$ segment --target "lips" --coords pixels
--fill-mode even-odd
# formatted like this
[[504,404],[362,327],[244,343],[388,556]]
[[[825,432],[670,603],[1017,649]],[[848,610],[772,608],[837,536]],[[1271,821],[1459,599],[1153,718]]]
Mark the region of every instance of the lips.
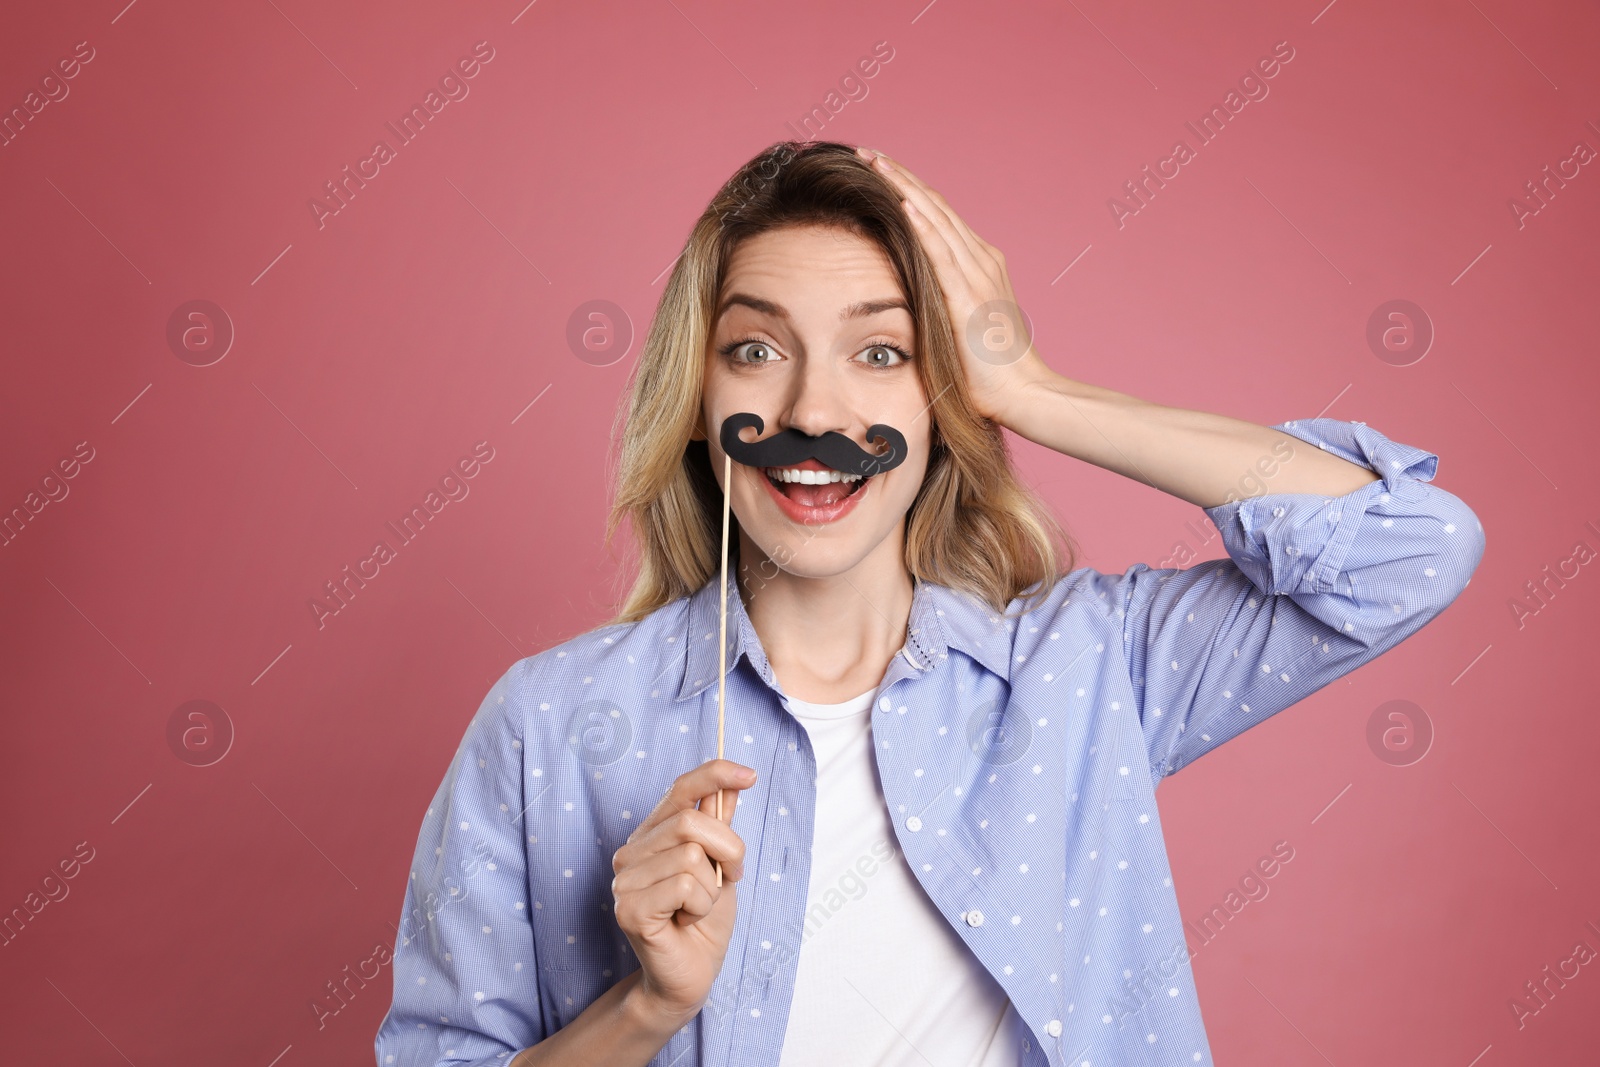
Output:
[[788,498],[808,507],[831,505],[858,492],[866,480],[862,476],[829,469],[813,459],[804,464],[786,467],[763,467],[763,472],[770,482]]
[[813,458],[800,464],[784,467],[761,468],[762,482],[786,516],[797,523],[813,525],[836,521],[849,513],[864,494],[871,478],[847,474],[829,468]]

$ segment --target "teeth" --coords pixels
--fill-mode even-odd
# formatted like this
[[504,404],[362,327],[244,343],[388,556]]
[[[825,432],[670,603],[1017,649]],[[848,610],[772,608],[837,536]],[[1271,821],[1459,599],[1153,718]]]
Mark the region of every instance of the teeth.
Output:
[[852,482],[860,480],[862,475],[847,474],[834,470],[815,471],[790,468],[764,468],[764,473],[774,481],[785,482],[797,482],[803,484],[822,484],[839,481]]

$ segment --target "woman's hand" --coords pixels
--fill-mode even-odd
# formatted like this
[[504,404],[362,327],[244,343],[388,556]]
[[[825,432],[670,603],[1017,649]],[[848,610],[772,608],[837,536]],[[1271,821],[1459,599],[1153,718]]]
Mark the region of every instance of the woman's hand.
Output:
[[[744,844],[730,826],[740,789],[751,787],[755,779],[738,777],[749,768],[725,759],[712,759],[678,777],[661,801],[614,854],[614,915],[641,963],[640,994],[663,1015],[686,1022],[701,1009],[721,968],[736,918],[735,882],[743,875]],[[718,789],[727,789],[721,820],[716,817],[715,799]],[[722,862],[723,884],[719,888],[711,859]]]
[[1006,270],[1004,255],[973,232],[938,193],[889,157],[863,147],[856,151],[901,191],[910,221],[934,266],[962,358],[971,400],[980,414],[1008,427],[1008,413],[1017,397],[1035,381],[1051,372],[1032,345]]

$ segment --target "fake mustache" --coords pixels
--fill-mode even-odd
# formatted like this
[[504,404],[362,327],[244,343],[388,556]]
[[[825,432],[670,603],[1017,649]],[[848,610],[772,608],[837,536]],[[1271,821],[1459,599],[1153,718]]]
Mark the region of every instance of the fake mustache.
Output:
[[881,438],[889,444],[888,452],[879,455],[867,452],[846,435],[831,431],[816,437],[791,428],[779,431],[770,437],[752,442],[742,441],[740,434],[744,427],[753,426],[759,435],[765,424],[758,414],[745,412],[731,415],[723,421],[719,436],[722,450],[737,462],[756,468],[793,466],[809,459],[816,459],[833,470],[867,477],[890,470],[903,461],[907,452],[906,440],[899,431],[885,424],[874,424],[867,429],[868,442]]

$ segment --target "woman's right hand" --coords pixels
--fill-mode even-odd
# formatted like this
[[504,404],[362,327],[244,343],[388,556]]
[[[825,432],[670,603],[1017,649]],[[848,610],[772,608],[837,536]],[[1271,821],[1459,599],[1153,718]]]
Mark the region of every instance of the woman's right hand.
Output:
[[[754,785],[754,771],[727,759],[713,759],[678,777],[661,801],[614,854],[613,912],[642,966],[638,990],[660,1013],[686,1021],[700,1011],[721,968],[736,916],[735,884],[743,874],[744,843],[730,825],[740,790]],[[712,859],[722,861],[723,883],[719,888]],[[725,790],[720,821],[716,815],[717,790]]]

